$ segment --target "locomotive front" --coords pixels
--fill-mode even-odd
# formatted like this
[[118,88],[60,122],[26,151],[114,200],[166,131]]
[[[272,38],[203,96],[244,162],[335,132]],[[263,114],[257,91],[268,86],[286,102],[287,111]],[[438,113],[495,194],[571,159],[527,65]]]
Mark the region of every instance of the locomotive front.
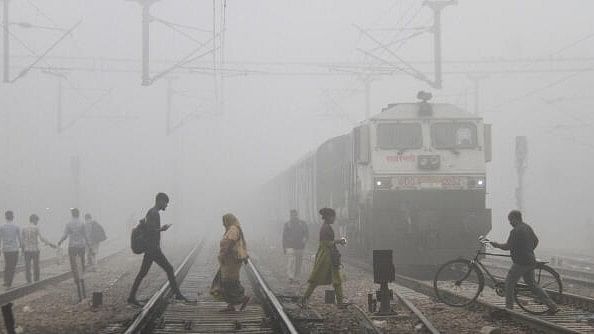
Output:
[[491,212],[486,206],[486,162],[491,160],[490,126],[484,124],[482,119],[455,106],[447,104],[432,104],[424,102],[389,105],[380,113],[354,130],[354,194],[357,199],[357,207],[350,210],[354,215],[353,237],[366,249],[394,249],[395,264],[403,268],[417,270],[421,267],[432,267],[456,256],[468,255],[475,250],[477,236],[487,234],[491,228]]

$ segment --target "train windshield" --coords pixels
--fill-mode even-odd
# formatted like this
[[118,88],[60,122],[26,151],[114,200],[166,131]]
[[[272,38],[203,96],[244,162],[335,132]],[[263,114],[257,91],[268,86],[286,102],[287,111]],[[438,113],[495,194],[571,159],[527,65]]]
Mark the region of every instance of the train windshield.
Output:
[[377,141],[379,149],[416,149],[421,148],[423,143],[422,138],[422,133],[421,124],[417,123],[386,123],[382,124],[379,124],[377,128]]
[[473,148],[477,146],[477,129],[475,124],[470,122],[444,122],[442,123],[436,123],[432,125],[431,132],[432,144],[434,148],[441,149],[456,149]]

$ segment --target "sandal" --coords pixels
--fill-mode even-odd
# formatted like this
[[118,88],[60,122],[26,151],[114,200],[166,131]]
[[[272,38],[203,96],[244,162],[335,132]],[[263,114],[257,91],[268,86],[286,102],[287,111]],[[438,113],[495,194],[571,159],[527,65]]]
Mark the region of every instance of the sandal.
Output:
[[249,296],[245,296],[242,301],[240,308],[240,311],[243,311],[246,307],[250,299],[250,297]]

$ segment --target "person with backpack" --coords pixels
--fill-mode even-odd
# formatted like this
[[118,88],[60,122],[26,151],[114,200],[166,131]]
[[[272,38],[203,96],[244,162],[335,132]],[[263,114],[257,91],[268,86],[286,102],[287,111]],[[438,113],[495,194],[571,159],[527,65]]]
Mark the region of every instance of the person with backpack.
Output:
[[93,220],[90,213],[85,213],[85,230],[87,234],[87,239],[89,243],[89,250],[87,258],[87,266],[93,266],[96,264],[96,260],[99,248],[99,244],[107,239],[105,232],[103,228],[97,221]]
[[167,208],[169,201],[169,197],[164,193],[157,193],[155,200],[155,205],[147,212],[146,216],[133,231],[131,239],[132,243],[131,245],[134,253],[144,253],[144,255],[141,266],[132,286],[127,302],[132,305],[141,306],[141,304],[137,301],[136,296],[137,291],[143,279],[148,273],[153,262],[160,266],[166,273],[172,290],[175,295],[175,299],[179,300],[188,301],[182,294],[176,281],[173,267],[163,253],[160,246],[161,232],[165,232],[170,228],[170,224],[161,225],[159,212]]
[[290,210],[290,220],[284,224],[282,240],[283,253],[288,256],[287,263],[287,276],[288,274],[290,284],[298,283],[297,279],[300,275],[304,248],[308,239],[308,231],[307,224],[303,221],[299,219],[297,210]]

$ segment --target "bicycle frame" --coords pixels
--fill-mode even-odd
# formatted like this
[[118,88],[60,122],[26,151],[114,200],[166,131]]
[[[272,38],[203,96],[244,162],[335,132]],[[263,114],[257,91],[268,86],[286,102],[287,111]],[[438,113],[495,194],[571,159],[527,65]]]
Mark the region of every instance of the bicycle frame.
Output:
[[478,250],[474,258],[471,262],[474,264],[478,264],[478,266],[483,273],[486,273],[487,277],[493,282],[495,286],[498,284],[504,283],[503,282],[494,277],[486,267],[487,266],[483,265],[479,258],[479,256],[483,255],[487,256],[510,257],[512,257],[510,255],[485,252],[480,250]]

